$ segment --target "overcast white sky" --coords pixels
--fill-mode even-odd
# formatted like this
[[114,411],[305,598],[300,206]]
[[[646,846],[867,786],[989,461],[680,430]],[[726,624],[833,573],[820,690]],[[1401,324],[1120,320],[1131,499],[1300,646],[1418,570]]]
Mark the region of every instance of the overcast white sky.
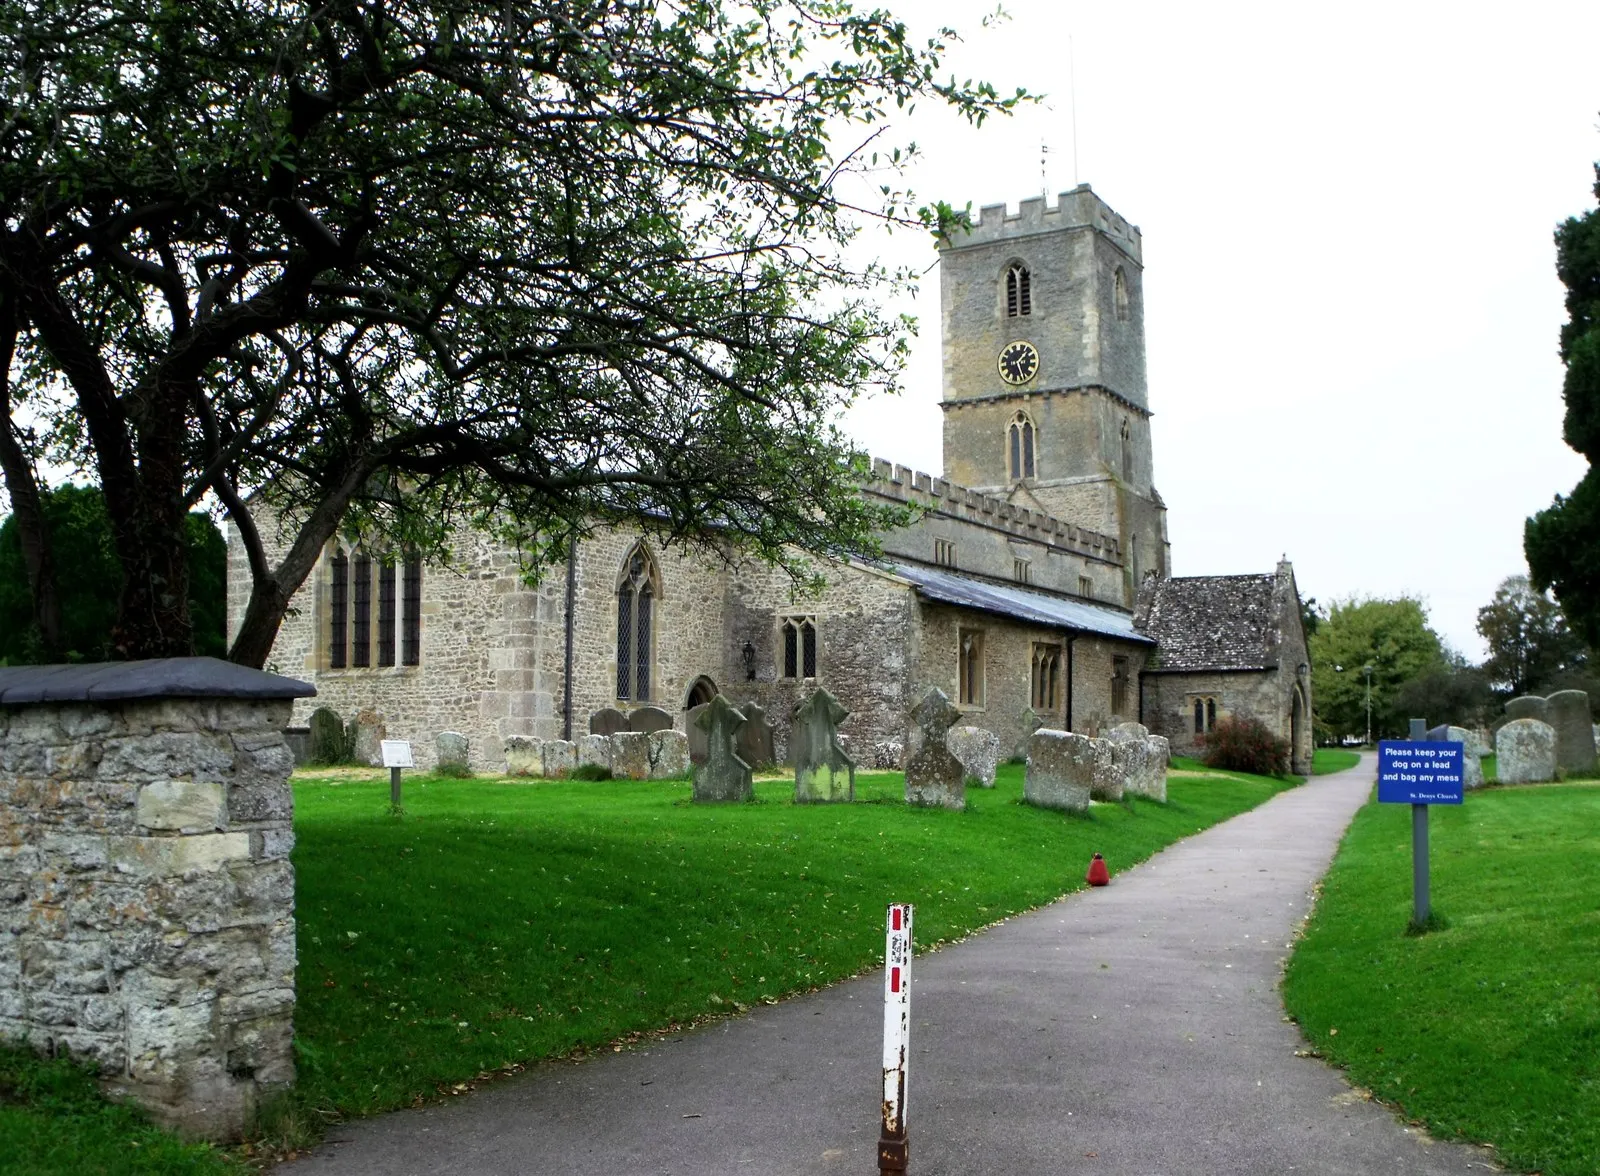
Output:
[[[1120,0],[1114,5],[1008,0],[1009,21],[984,31],[985,3],[903,1],[889,6],[919,27],[952,24],[967,38],[951,59],[955,73],[1049,94],[1048,104],[975,131],[924,109],[907,126],[926,156],[909,178],[919,196],[975,206],[1039,194],[1041,139],[1050,145],[1047,187],[1052,196],[1081,180],[1141,229],[1156,483],[1167,502],[1176,574],[1266,572],[1287,551],[1304,597],[1420,594],[1444,638],[1474,660],[1483,656],[1474,617],[1504,576],[1523,570],[1522,520],[1580,479],[1585,462],[1562,443],[1558,328],[1565,318],[1551,235],[1560,220],[1594,207],[1592,164],[1600,155],[1600,4],[1182,4]],[[937,273],[930,274],[913,309],[922,322],[903,398],[858,405],[848,423],[872,453],[937,473],[941,467]],[[928,242],[901,233],[874,243],[885,260],[932,263]],[[1076,67],[1077,174],[1074,180],[1068,37]]]

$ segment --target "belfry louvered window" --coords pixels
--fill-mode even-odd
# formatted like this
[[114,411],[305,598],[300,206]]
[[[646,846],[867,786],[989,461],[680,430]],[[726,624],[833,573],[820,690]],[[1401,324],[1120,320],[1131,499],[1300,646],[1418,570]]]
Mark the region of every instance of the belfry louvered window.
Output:
[[1026,266],[1019,263],[1010,266],[1006,275],[1006,304],[1008,317],[1027,316],[1031,314],[1031,275]]
[[647,553],[641,548],[635,548],[626,562],[623,575],[618,587],[617,656],[617,698],[621,700],[646,701],[650,698],[653,607],[656,594],[653,567]]

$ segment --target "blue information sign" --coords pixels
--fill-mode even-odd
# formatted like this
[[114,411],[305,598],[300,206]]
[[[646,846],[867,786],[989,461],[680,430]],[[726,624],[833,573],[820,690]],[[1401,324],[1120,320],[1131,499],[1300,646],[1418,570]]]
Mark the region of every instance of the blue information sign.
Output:
[[1385,803],[1428,804],[1462,804],[1464,792],[1463,765],[1464,746],[1458,742],[1409,741],[1383,741],[1379,743],[1378,800]]

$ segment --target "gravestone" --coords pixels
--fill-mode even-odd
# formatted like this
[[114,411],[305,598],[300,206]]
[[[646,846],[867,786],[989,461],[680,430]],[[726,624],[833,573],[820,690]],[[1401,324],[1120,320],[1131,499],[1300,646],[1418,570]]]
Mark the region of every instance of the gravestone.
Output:
[[309,726],[297,727],[291,726],[285,728],[283,734],[297,767],[303,767],[311,763],[311,731]]
[[576,741],[576,765],[601,767],[608,771],[612,771],[612,744],[610,736],[593,734],[582,737]]
[[1171,746],[1164,737],[1152,736],[1144,726],[1136,722],[1126,722],[1112,727],[1104,738],[1118,748],[1115,757],[1123,792],[1165,802],[1166,797],[1166,769]]
[[445,731],[436,736],[436,762],[439,769],[455,768],[464,769],[469,768],[469,742],[467,737],[459,732]]
[[689,744],[687,734],[668,728],[647,733],[650,779],[678,779],[688,774],[690,766]]
[[958,726],[951,728],[946,738],[946,746],[962,763],[967,777],[975,781],[977,787],[990,788],[995,787],[995,776],[1000,756],[1000,741],[997,735],[985,729],[974,726]]
[[854,788],[854,763],[839,745],[837,727],[849,713],[826,689],[820,688],[793,710],[790,744],[795,764],[796,803],[852,801]]
[[1556,765],[1556,731],[1548,724],[1532,718],[1513,719],[1502,726],[1496,736],[1497,776],[1500,784],[1538,783],[1554,780]]
[[565,779],[571,776],[577,765],[576,750],[574,743],[566,740],[548,740],[542,745],[543,765],[542,776],[552,779]]
[[346,763],[349,758],[350,750],[347,744],[346,729],[342,719],[330,708],[318,707],[311,714],[309,720],[309,744],[310,762],[315,765],[330,765]]
[[[1597,754],[1600,754],[1600,724],[1594,724],[1594,736]],[[286,730],[286,738],[293,729]]]
[[899,740],[883,740],[873,743],[871,762],[873,768],[878,770],[893,771],[900,770],[904,760],[904,746]]
[[930,690],[911,712],[912,722],[904,780],[905,800],[908,805],[964,810],[966,769],[962,762],[949,748],[946,741],[951,727],[960,717],[960,713],[941,690],[935,688]]
[[1024,785],[1024,798],[1027,803],[1043,808],[1086,813],[1090,805],[1095,756],[1094,741],[1080,734],[1052,729],[1041,729],[1030,735]]
[[1136,744],[1124,741],[1116,741],[1106,738],[1091,739],[1092,749],[1092,773],[1090,783],[1091,799],[1118,803],[1123,799],[1129,767],[1129,756]]
[[700,704],[689,709],[686,713],[686,733],[688,741],[690,761],[695,764],[702,764],[706,762],[708,747],[708,731],[699,722],[700,716],[705,714],[709,704]]
[[590,719],[590,734],[609,736],[619,731],[625,731],[629,729],[627,716],[615,708],[605,707],[593,713]]
[[692,775],[693,799],[698,802],[747,801],[753,800],[752,767],[738,753],[739,735],[748,720],[719,693],[709,703],[693,709],[700,711],[695,720],[706,748],[706,759],[695,766]]
[[1136,779],[1130,779],[1129,789],[1164,804],[1167,800],[1167,769],[1171,760],[1170,742],[1166,736],[1152,735],[1146,739],[1147,753],[1147,775]]
[[382,766],[381,742],[388,737],[386,727],[379,713],[369,708],[360,710],[354,721],[354,735],[352,755],[357,763],[372,766]]
[[1046,719],[1030,707],[1022,712],[1022,735],[1013,749],[1012,755],[1025,759],[1028,753],[1029,741],[1033,732],[1046,728]]
[[1543,722],[1547,721],[1547,701],[1542,696],[1518,696],[1506,703],[1504,711],[1508,720],[1531,718]]
[[611,736],[611,769],[613,777],[621,779],[646,780],[650,778],[649,733],[638,731],[621,731]]
[[746,721],[738,734],[738,754],[754,771],[769,767],[777,762],[774,744],[774,729],[763,708],[755,703],[748,703],[740,709]]
[[666,711],[654,706],[644,706],[632,710],[628,715],[628,730],[647,733],[671,729],[673,725],[672,716]]
[[1484,783],[1481,761],[1481,754],[1478,749],[1480,745],[1473,731],[1463,728],[1452,726],[1446,728],[1445,737],[1446,741],[1459,742],[1463,744],[1463,790],[1470,790],[1481,788]]
[[1546,698],[1547,712],[1545,721],[1555,729],[1557,766],[1567,773],[1590,773],[1597,766],[1593,738],[1593,720],[1588,693],[1582,690],[1564,690],[1553,693]]
[[508,736],[504,742],[504,753],[507,776],[537,776],[543,773],[543,740],[524,736]]

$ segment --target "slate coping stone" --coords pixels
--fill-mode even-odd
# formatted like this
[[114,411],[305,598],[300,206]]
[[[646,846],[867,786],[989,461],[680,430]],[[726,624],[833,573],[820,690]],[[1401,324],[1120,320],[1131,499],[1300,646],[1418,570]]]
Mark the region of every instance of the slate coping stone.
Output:
[[67,702],[105,702],[123,700],[166,698],[223,698],[269,700],[316,696],[316,688],[308,683],[210,657],[186,657],[104,663],[0,667],[0,705],[10,706]]

